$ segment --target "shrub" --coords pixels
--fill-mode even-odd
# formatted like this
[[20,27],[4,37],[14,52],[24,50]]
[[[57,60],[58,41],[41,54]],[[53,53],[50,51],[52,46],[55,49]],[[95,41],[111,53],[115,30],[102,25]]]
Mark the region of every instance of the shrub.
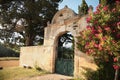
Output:
[[89,24],[86,29],[81,32],[80,33],[80,37],[78,37],[78,48],[82,51],[89,55],[93,56],[96,63],[99,67],[98,72],[99,80],[113,80],[114,78],[114,76],[115,70],[119,70],[120,66],[120,0],[116,0],[116,2],[108,5],[99,4],[96,10],[93,14],[88,16],[87,21]]

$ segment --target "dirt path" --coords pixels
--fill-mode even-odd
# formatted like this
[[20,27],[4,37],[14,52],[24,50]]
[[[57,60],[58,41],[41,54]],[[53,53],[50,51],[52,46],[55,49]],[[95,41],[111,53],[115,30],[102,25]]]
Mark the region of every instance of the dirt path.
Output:
[[0,66],[5,67],[12,67],[19,66],[19,60],[6,60],[4,61],[0,61]]
[[46,74],[46,75],[34,77],[30,77],[23,79],[19,79],[22,80],[69,80],[73,78],[73,77],[61,75],[59,74]]

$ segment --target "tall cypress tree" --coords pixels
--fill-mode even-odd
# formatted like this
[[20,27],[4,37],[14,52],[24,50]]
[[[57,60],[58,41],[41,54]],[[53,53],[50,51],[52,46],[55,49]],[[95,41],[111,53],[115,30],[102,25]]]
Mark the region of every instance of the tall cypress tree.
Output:
[[78,10],[79,8],[78,12],[79,10],[79,16],[82,16],[88,13],[88,6],[85,0],[82,0],[82,2],[81,6],[78,6]]

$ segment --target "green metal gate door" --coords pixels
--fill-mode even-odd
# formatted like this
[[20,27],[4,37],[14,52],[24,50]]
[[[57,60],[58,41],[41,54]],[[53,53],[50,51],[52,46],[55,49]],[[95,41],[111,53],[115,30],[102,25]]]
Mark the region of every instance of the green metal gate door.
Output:
[[73,59],[58,59],[56,60],[55,71],[56,73],[70,76],[73,76],[74,67],[74,63]]

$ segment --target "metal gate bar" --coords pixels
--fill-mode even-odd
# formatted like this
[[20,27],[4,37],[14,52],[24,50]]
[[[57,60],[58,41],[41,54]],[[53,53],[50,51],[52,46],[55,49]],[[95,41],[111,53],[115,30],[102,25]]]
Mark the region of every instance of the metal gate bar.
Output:
[[56,62],[55,68],[55,72],[61,74],[71,76],[73,76],[74,67],[74,63],[73,59],[57,59]]

